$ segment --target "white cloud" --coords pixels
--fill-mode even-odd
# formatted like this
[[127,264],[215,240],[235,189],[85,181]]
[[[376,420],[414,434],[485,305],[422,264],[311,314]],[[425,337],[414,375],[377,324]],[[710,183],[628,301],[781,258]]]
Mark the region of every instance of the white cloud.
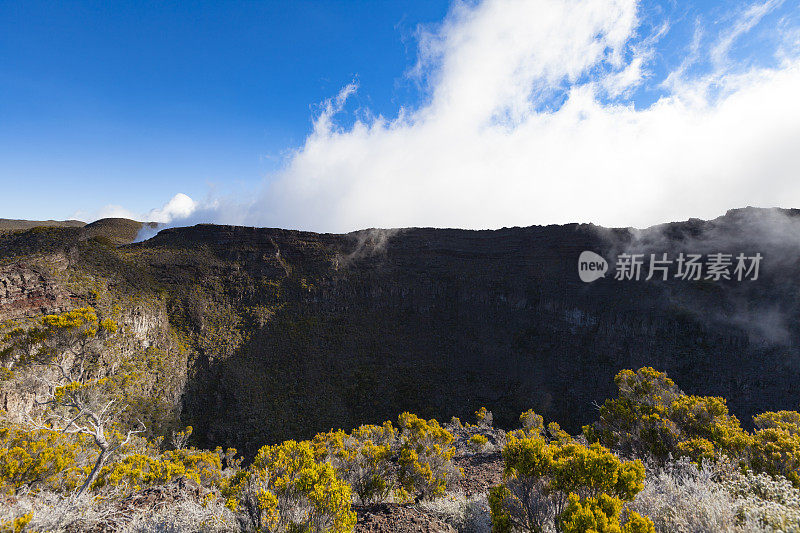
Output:
[[199,205],[187,195],[179,192],[160,208],[152,209],[146,213],[136,213],[118,205],[106,205],[94,213],[81,211],[76,212],[71,218],[90,222],[105,218],[125,218],[140,221],[167,223],[179,220],[186,220],[193,214]]
[[87,220],[92,221],[104,218],[117,218],[140,219],[137,215],[122,206],[109,204],[103,207],[95,214],[85,214]]
[[174,220],[188,218],[197,208],[197,204],[192,198],[187,195],[182,193],[178,193],[163,206],[161,208],[153,209],[146,214],[141,220],[151,222],[168,223]]
[[711,51],[711,58],[717,65],[721,65],[729,61],[728,55],[736,40],[751,30],[769,13],[778,7],[783,4],[784,0],[767,0],[762,3],[757,3],[750,5],[732,26],[725,32]]
[[[615,97],[626,94],[652,76],[647,67],[667,26],[642,37],[636,0],[486,0],[478,4],[457,2],[439,29],[420,33],[420,59],[413,71],[427,88],[424,103],[389,120],[381,117],[357,120],[349,129],[338,128],[334,117],[356,88],[352,84],[325,105],[305,143],[290,155],[284,167],[252,201],[229,201],[195,211],[189,220],[286,227],[324,231],[346,231],[369,227],[428,226],[478,228],[584,221],[611,226],[645,226],[670,220],[717,216],[730,208],[750,205],[791,207],[800,204],[800,62],[797,48],[782,42],[780,67],[739,67],[727,59],[732,44],[779,4],[773,0],[748,8],[711,47],[700,44],[705,32],[699,23],[685,63],[661,80],[650,80],[667,92],[658,101],[642,110]],[[689,75],[692,65],[703,60],[714,67],[701,75]]]

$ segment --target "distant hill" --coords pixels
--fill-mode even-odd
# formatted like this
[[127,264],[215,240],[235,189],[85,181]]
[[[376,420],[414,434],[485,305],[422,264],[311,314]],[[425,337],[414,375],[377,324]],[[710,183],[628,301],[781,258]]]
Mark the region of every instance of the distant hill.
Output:
[[5,231],[23,230],[35,227],[82,227],[86,225],[86,223],[81,221],[75,220],[57,221],[53,220],[39,221],[27,220],[5,219],[0,218],[0,232]]
[[100,238],[107,239],[115,245],[119,245],[133,243],[142,227],[146,224],[151,227],[157,227],[157,223],[144,223],[122,218],[105,218],[86,225],[82,228],[81,237],[85,239],[94,238]]
[[142,227],[146,225],[153,228],[157,228],[159,224],[151,222],[145,223],[123,218],[104,218],[88,224],[84,222],[75,220],[57,221],[53,220],[41,221],[5,219],[0,219],[0,233],[7,232],[18,232],[36,228],[79,228],[78,232],[69,232],[63,235],[80,240],[93,239],[100,239],[114,245],[128,244],[134,241]]

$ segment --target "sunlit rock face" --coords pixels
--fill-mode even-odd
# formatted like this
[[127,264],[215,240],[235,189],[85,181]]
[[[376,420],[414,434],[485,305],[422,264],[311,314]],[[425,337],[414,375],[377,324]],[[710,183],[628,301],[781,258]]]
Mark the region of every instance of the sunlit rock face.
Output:
[[60,311],[72,307],[70,295],[53,280],[37,270],[20,265],[15,265],[5,268],[0,268],[0,319],[16,318]]

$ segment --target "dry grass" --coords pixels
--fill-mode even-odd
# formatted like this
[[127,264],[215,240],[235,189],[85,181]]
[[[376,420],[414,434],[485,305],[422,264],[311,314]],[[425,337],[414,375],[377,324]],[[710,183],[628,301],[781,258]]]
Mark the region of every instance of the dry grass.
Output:
[[800,532],[800,491],[784,478],[774,479],[764,474],[741,474],[734,465],[724,460],[714,465],[705,465],[701,469],[684,458],[669,464],[656,472],[649,474],[645,482],[645,487],[628,508],[650,517],[653,521],[658,532],[671,533],[740,532]]
[[153,507],[145,507],[137,509],[128,509],[120,505],[120,499],[113,497],[100,498],[87,496],[80,498],[68,497],[45,491],[0,501],[0,523],[8,523],[19,517],[32,513],[32,518],[25,531],[60,532],[99,529],[127,532],[162,532],[175,533],[209,532],[217,533],[242,531],[235,515],[217,499],[205,504],[189,499],[181,499],[162,503]]
[[489,533],[491,529],[491,519],[486,494],[480,494],[467,497],[461,492],[454,492],[434,500],[421,502],[416,505],[421,511],[449,524],[461,533]]
[[218,499],[206,505],[190,500],[179,500],[154,512],[140,514],[119,531],[126,533],[189,533],[193,532],[214,533],[237,532],[241,531],[240,525],[232,512],[223,506]]

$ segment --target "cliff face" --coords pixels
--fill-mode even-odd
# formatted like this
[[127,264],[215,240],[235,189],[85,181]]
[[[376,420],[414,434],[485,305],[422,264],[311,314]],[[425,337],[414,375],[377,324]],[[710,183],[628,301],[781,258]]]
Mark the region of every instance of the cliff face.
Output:
[[[511,425],[523,410],[533,408],[547,417],[566,421],[571,431],[595,418],[592,402],[600,402],[613,393],[613,376],[621,369],[648,365],[667,371],[687,392],[724,396],[746,425],[751,414],[768,409],[797,408],[799,403],[800,227],[797,212],[746,209],[707,222],[695,220],[640,231],[609,230],[589,225],[548,226],[487,231],[412,229],[333,235],[224,226],[199,226],[166,230],[147,242],[117,248],[78,239],[72,246],[73,265],[102,279],[112,293],[161,295],[171,331],[184,340],[189,353],[182,399],[182,418],[207,445],[233,445],[250,454],[262,443],[309,436],[317,431],[383,421],[407,409],[429,417],[468,416],[482,404],[493,411],[497,423]],[[680,253],[762,253],[760,276],[756,281],[613,280],[613,260],[622,252],[676,255]],[[586,249],[608,258],[612,273],[588,285],[578,279],[577,257]]]
[[[59,313],[80,307],[93,306],[103,318],[112,318],[120,327],[112,349],[124,359],[157,357],[156,362],[147,366],[153,371],[142,374],[138,379],[141,393],[152,398],[152,407],[164,415],[166,423],[179,414],[181,394],[185,386],[188,369],[187,354],[179,349],[169,321],[166,302],[153,288],[131,287],[124,276],[115,275],[113,271],[122,267],[121,257],[110,243],[125,238],[125,232],[132,241],[141,223],[113,219],[99,224],[50,225],[11,229],[0,237],[0,326],[5,326],[0,336],[11,327],[28,324],[44,315]],[[23,374],[13,372],[0,378],[0,409],[4,410],[12,421],[22,421],[34,410],[42,408],[36,405],[35,398],[43,395],[46,384]],[[39,373],[51,374],[56,378],[55,370],[39,369]],[[3,360],[5,366],[12,362]]]
[[47,278],[45,274],[27,266],[17,264],[0,271],[0,307],[3,319],[12,319],[40,314],[58,312],[72,307],[71,295],[54,281]]

